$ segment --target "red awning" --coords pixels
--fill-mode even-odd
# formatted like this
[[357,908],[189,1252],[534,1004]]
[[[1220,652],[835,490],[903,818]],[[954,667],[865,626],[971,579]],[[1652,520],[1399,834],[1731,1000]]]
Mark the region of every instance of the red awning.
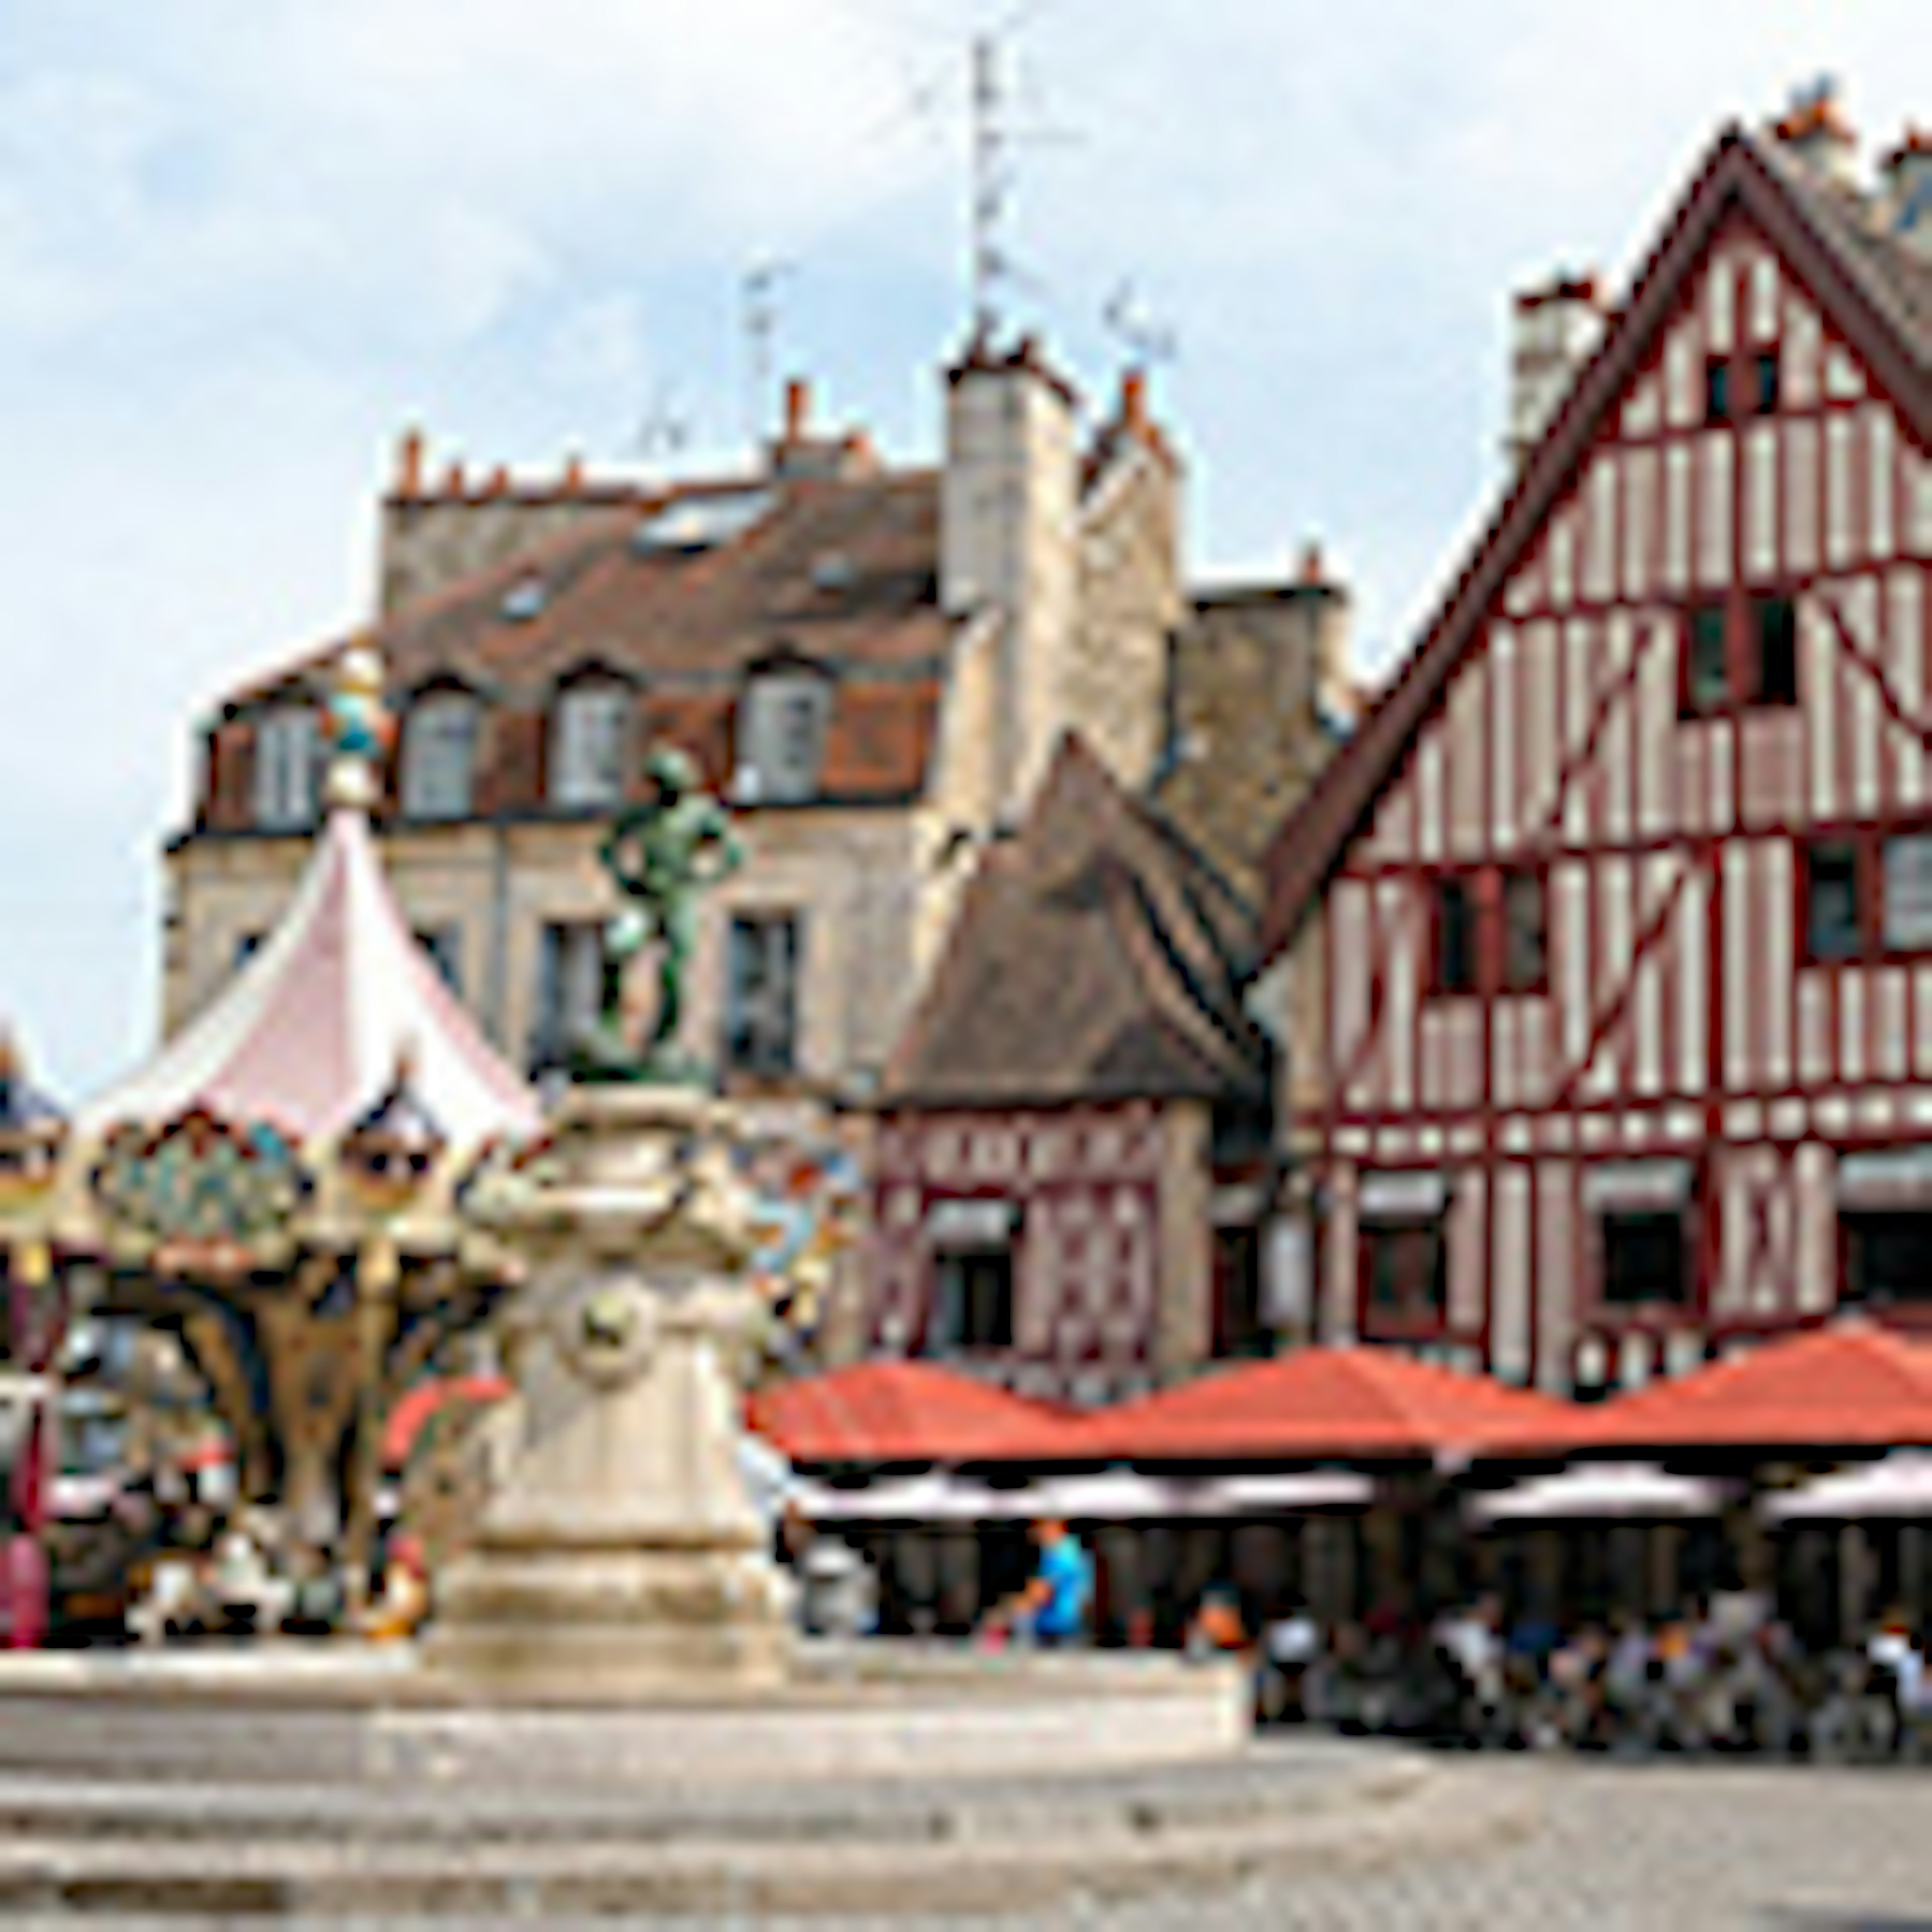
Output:
[[1348,1348],[1308,1347],[1272,1360],[1211,1372],[1180,1386],[1098,1413],[1080,1426],[1090,1455],[1130,1461],[1239,1461],[1411,1459],[1476,1454],[1501,1433],[1564,1426],[1568,1406],[1487,1378],[1423,1363],[1393,1350],[1366,1345]]
[[1534,1425],[1517,1445],[1523,1449],[1816,1448],[1932,1445],[1932,1349],[1855,1317],[1832,1325],[1766,1342],[1744,1354],[1574,1413],[1560,1437],[1537,1436]]
[[1061,1412],[929,1363],[876,1360],[772,1386],[754,1395],[748,1407],[750,1426],[796,1464],[1027,1462],[1067,1459],[1078,1450],[1076,1424]]
[[385,1422],[381,1442],[382,1459],[385,1467],[398,1468],[406,1462],[422,1432],[443,1408],[452,1402],[489,1403],[509,1394],[512,1384],[500,1376],[462,1376],[436,1378],[419,1383],[406,1391],[394,1403]]

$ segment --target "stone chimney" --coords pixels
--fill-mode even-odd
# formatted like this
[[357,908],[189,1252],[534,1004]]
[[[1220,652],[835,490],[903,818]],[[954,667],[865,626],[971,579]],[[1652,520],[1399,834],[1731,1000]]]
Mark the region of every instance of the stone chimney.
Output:
[[1932,134],[1915,126],[1907,128],[1898,146],[1881,163],[1881,208],[1886,227],[1895,238],[1924,257],[1932,260]]
[[1858,146],[1856,134],[1844,112],[1834,78],[1822,76],[1808,86],[1794,92],[1786,114],[1772,127],[1772,134],[1786,153],[1822,181],[1840,188],[1854,188]]
[[1047,364],[1036,339],[1028,336],[1004,354],[981,338],[949,373],[944,461],[941,484],[940,602],[955,616],[982,615],[999,626],[992,755],[994,816],[1019,819],[1049,760],[1062,722],[1060,695],[1078,616],[1079,458],[1072,387]]
[[1509,417],[1504,449],[1513,466],[1520,467],[1553,418],[1577,371],[1596,348],[1605,326],[1605,309],[1594,272],[1562,274],[1519,292],[1514,298],[1511,329]]
[[806,378],[794,376],[785,383],[782,428],[768,448],[770,473],[780,478],[809,477],[850,478],[876,472],[879,463],[869,440],[862,431],[840,434],[818,434],[814,433],[812,387]]

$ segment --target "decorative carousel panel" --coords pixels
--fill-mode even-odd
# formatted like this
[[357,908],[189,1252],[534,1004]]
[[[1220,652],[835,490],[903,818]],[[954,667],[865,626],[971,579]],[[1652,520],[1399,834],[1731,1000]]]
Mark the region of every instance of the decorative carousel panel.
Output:
[[247,1267],[286,1246],[295,1221],[312,1193],[312,1183],[290,1140],[266,1124],[234,1126],[202,1110],[194,1110],[159,1130],[132,1125],[116,1129],[108,1136],[92,1177],[93,1194],[113,1237],[151,1252],[155,1264],[168,1268]]

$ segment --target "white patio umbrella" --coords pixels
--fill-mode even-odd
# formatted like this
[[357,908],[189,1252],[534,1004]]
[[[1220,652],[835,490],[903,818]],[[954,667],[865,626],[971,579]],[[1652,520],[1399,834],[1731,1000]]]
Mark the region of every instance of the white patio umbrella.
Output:
[[1528,1479],[1498,1493],[1478,1493],[1468,1498],[1468,1510],[1478,1520],[1488,1522],[1562,1522],[1586,1519],[1607,1521],[1714,1516],[1720,1513],[1725,1499],[1722,1486],[1708,1480],[1676,1475],[1648,1463],[1586,1463],[1573,1466],[1558,1474]]
[[1856,1520],[1885,1518],[1932,1521],[1932,1451],[1897,1450],[1875,1462],[1820,1478],[1794,1490],[1772,1493],[1762,1499],[1762,1512],[1771,1521]]
[[1344,1471],[1317,1471],[1241,1475],[1216,1480],[1207,1484],[1202,1500],[1208,1513],[1233,1514],[1292,1513],[1326,1508],[1366,1506],[1373,1499],[1374,1486],[1370,1478]]
[[1038,1518],[1122,1523],[1198,1514],[1202,1485],[1150,1477],[1122,1467],[1088,1474],[1044,1479],[1014,1493],[1015,1513]]

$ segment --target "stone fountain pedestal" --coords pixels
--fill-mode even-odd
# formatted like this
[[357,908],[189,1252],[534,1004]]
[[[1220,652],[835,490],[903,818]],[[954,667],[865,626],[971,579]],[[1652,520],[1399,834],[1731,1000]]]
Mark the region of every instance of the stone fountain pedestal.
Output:
[[661,1085],[574,1087],[540,1150],[479,1186],[472,1210],[527,1267],[506,1340],[522,1439],[506,1488],[488,1504],[472,1549],[439,1580],[425,1665],[485,1690],[585,1688],[620,1700],[695,1686],[774,1684],[786,1674],[790,1651],[784,1593],[770,1552],[770,1529],[746,1495],[736,1454],[740,1400],[734,1364],[760,1304],[741,1273],[750,1250],[750,1203],[733,1168],[728,1109],[701,1092]]

